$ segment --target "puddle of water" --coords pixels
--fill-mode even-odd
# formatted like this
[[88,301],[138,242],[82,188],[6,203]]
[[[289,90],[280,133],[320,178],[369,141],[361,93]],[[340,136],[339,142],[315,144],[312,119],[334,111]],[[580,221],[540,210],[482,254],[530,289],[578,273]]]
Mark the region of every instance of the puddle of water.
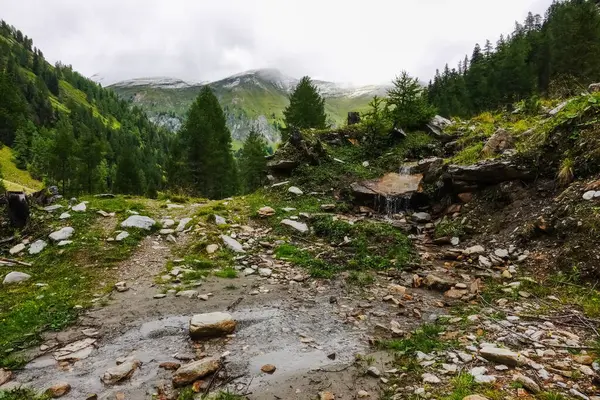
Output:
[[[270,305],[269,307],[237,311],[233,315],[238,322],[235,337],[225,342],[221,339],[205,342],[207,353],[219,355],[226,351],[231,352],[227,359],[227,370],[230,376],[245,374],[236,384],[252,382],[250,388],[271,386],[294,375],[325,366],[352,362],[356,353],[363,350],[365,341],[361,340],[361,332],[341,323],[332,313],[330,306],[324,302],[313,308],[286,309],[281,305]],[[86,359],[76,362],[69,371],[61,371],[51,355],[40,357],[29,364],[17,377],[17,381],[41,390],[57,382],[64,381],[71,384],[73,390],[63,399],[81,399],[92,393],[98,394],[100,399],[114,398],[115,392],[124,392],[127,399],[148,399],[155,390],[157,382],[169,381],[173,373],[159,369],[158,364],[167,361],[175,361],[173,357],[176,353],[193,354],[192,344],[188,335],[189,316],[174,316],[151,321],[142,322],[140,326],[106,342],[100,340],[100,346]],[[141,361],[142,365],[129,381],[114,387],[105,387],[99,379],[107,369],[115,366],[119,357],[132,357]],[[273,364],[278,368],[272,376],[259,371],[264,364]],[[335,353],[335,361],[326,356]]]

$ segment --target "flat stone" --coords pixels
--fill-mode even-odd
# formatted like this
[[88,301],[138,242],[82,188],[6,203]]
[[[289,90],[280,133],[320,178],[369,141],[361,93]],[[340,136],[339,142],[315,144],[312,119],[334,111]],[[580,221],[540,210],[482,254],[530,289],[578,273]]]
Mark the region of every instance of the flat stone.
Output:
[[517,366],[523,364],[525,361],[525,357],[508,349],[503,348],[491,347],[485,347],[480,350],[480,355],[487,360],[506,365],[511,366]]
[[3,281],[3,285],[14,284],[22,282],[29,280],[31,276],[25,273],[15,271],[8,273],[5,277]]
[[73,241],[67,240],[63,240],[59,242],[58,241],[57,246],[61,247],[66,246],[73,243]]
[[272,274],[272,270],[268,268],[259,268],[258,271],[259,276],[264,277],[270,277]]
[[135,228],[147,230],[151,230],[156,223],[156,221],[151,218],[146,216],[136,215],[132,215],[120,224],[122,228]]
[[71,210],[77,212],[85,212],[87,209],[86,203],[84,202],[82,202],[72,207]]
[[116,236],[115,240],[120,242],[129,237],[131,235],[128,232],[124,231],[122,232],[121,232]]
[[211,312],[213,313],[197,314],[192,317],[189,324],[189,330],[190,336],[194,339],[208,337],[223,336],[232,333],[236,327],[236,322],[231,315],[232,314],[221,312]]
[[258,210],[258,214],[262,217],[268,217],[274,215],[276,212],[272,207],[266,206],[264,207],[263,207]]
[[175,221],[172,219],[162,219],[161,222],[162,228],[166,229],[169,228],[173,227],[175,225]]
[[515,374],[517,375],[513,376],[513,380],[522,384],[525,389],[534,394],[538,394],[541,390],[539,385],[534,381],[530,378],[522,374]]
[[22,243],[19,243],[11,248],[9,251],[9,252],[11,255],[15,255],[21,253],[26,247],[26,245]]
[[179,223],[176,229],[175,228],[176,232],[183,232],[186,228],[188,224],[192,221],[192,218],[182,218]]
[[206,358],[182,366],[173,374],[173,385],[178,387],[187,385],[215,372],[221,367],[221,361],[216,358]]
[[159,234],[164,235],[170,235],[176,232],[175,231],[174,229],[161,229],[159,232]]
[[309,231],[307,224],[289,219],[285,219],[281,221],[281,224],[284,225],[291,227],[296,230],[302,233],[305,233]]
[[192,299],[193,298],[197,298],[198,296],[198,292],[194,290],[183,290],[185,291],[181,291],[177,292],[176,297],[183,297]]
[[288,190],[288,192],[299,196],[304,194],[302,190],[300,188],[293,186],[291,186]]
[[135,371],[141,364],[141,362],[137,360],[128,360],[118,365],[108,369],[101,378],[102,382],[106,385],[114,385],[120,382],[128,379],[132,376]]
[[163,293],[159,294],[157,294],[152,297],[155,299],[161,299],[166,297],[167,295]]
[[219,226],[222,225],[226,225],[227,223],[226,219],[225,218],[218,215],[214,215],[214,220],[215,224]]
[[51,398],[59,398],[65,395],[70,392],[71,388],[70,384],[65,382],[61,382],[55,384],[49,388],[45,390],[45,394]]
[[414,220],[417,222],[427,222],[431,221],[432,218],[430,214],[425,212],[416,212],[418,213],[413,213],[411,217]]
[[268,374],[273,374],[276,370],[276,366],[275,366],[271,364],[266,364],[261,367],[261,371]]
[[98,339],[92,338],[87,338],[69,344],[57,350],[53,355],[56,361],[75,361],[84,359],[88,357],[92,352],[95,348],[94,345]]
[[504,258],[502,259],[508,258],[509,254],[508,250],[504,249],[496,249],[494,252],[494,253],[497,257]]
[[224,242],[225,246],[229,248],[231,250],[238,253],[245,253],[245,251],[240,243],[236,240],[229,236],[225,235],[221,235],[220,237],[223,242]]
[[69,239],[74,233],[74,228],[70,227],[65,227],[61,229],[50,234],[49,238],[54,241],[57,242]]

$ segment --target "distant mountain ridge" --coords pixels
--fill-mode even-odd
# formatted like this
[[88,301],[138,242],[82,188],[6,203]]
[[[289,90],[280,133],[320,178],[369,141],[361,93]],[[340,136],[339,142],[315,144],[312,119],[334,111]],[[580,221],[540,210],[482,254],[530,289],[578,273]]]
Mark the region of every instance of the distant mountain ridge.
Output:
[[[274,143],[280,141],[279,130],[283,123],[283,111],[289,102],[288,98],[289,94],[297,84],[299,79],[288,76],[276,69],[258,69],[243,72],[212,82],[194,83],[171,77],[151,77],[131,79],[115,83],[108,86],[122,97],[143,108],[154,122],[171,130],[179,129],[189,107],[196,97],[201,87],[208,84],[216,94],[226,114],[227,122],[237,147],[244,140],[252,126],[257,126],[269,142]],[[364,111],[374,95],[384,96],[389,85],[354,86],[318,80],[314,81],[326,101],[326,111],[331,125],[337,126],[343,124],[349,111]],[[92,78],[101,83],[102,79],[98,74]]]

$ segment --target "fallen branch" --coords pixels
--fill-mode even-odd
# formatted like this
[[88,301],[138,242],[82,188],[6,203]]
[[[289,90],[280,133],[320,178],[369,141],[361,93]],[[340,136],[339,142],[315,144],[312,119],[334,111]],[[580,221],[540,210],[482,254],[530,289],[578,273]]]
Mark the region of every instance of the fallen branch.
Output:
[[230,305],[227,308],[228,311],[233,311],[236,306],[243,300],[243,297],[240,297],[236,300]]
[[0,263],[7,263],[20,265],[30,267],[32,266],[32,264],[16,260],[4,258],[0,258]]

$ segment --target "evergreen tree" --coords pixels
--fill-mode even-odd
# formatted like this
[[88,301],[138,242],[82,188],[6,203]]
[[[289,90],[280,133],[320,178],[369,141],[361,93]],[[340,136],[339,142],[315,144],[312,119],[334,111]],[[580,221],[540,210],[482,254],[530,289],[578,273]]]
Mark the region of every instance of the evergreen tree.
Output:
[[186,182],[194,193],[209,198],[222,198],[234,194],[236,190],[236,167],[231,151],[231,135],[229,130],[226,126],[226,120],[222,109],[215,95],[209,87],[205,85],[200,92],[196,100],[192,105],[180,134],[186,160]]
[[417,129],[430,120],[435,114],[435,109],[429,105],[426,95],[423,93],[423,89],[419,83],[417,78],[413,78],[404,70],[393,82],[394,87],[388,90],[388,98],[387,103],[390,107],[389,109],[390,115],[395,127],[406,129]]
[[15,140],[13,146],[13,154],[15,163],[19,169],[26,169],[31,157],[31,142],[33,137],[37,134],[37,130],[32,121],[28,121],[25,125],[17,130]]
[[62,189],[62,193],[67,194],[70,189],[70,183],[75,174],[74,168],[75,162],[73,152],[76,143],[72,126],[68,118],[63,116],[57,121],[55,139],[51,149],[49,167],[50,165],[50,175],[53,180],[61,185]]
[[267,154],[266,150],[267,146],[263,137],[254,126],[252,127],[239,155],[240,175],[244,193],[250,193],[262,186],[265,182],[267,161],[265,157]]
[[317,88],[309,77],[305,76],[300,81],[290,96],[290,103],[283,112],[284,116],[285,128],[282,132],[282,139],[287,140],[291,129],[307,129],[311,128],[320,129],[325,129],[327,126],[326,122],[327,118],[325,111],[325,101],[319,93]]

